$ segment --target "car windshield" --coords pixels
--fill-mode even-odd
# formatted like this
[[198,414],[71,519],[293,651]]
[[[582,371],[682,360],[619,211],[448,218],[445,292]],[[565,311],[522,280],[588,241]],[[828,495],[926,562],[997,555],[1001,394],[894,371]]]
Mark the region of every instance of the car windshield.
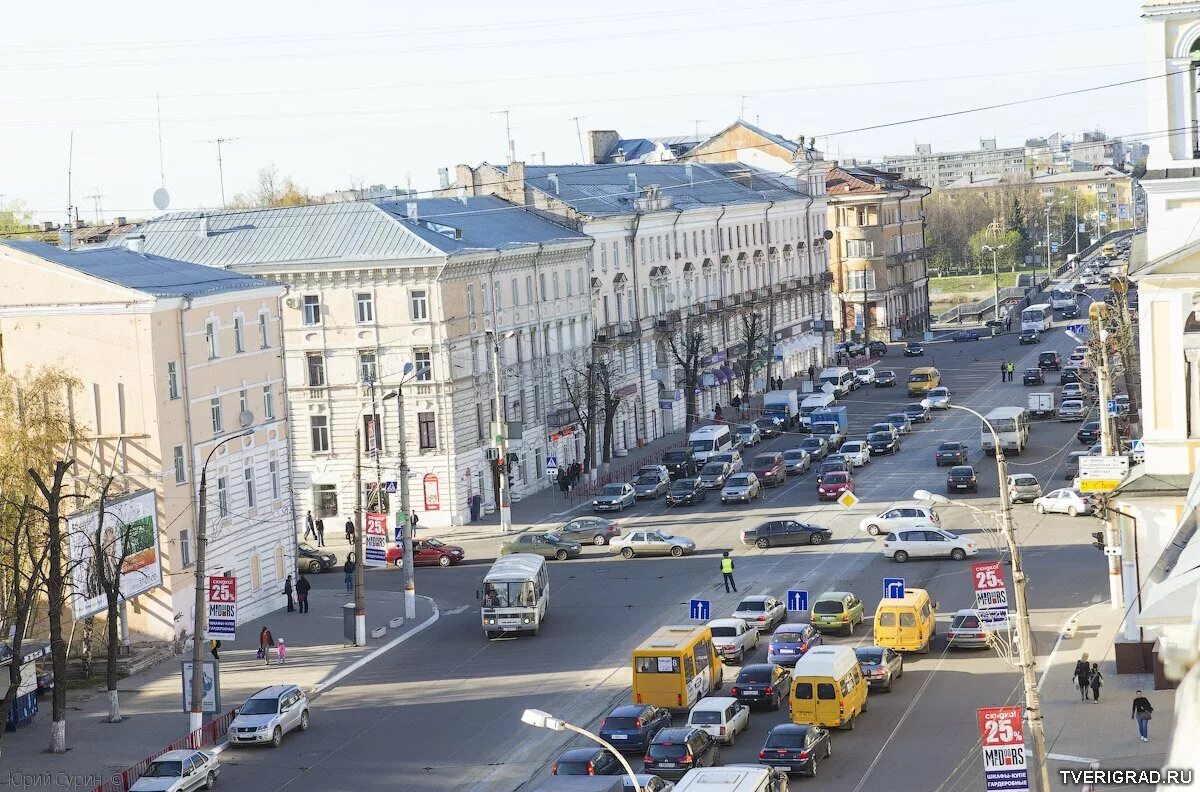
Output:
[[833,472],[826,475],[823,483],[834,484],[846,483],[848,480],[848,475],[843,472]]
[[255,715],[276,714],[278,710],[278,699],[274,698],[253,698],[246,701],[242,708],[239,711],[239,715]]
[[911,382],[926,382],[931,381],[932,377],[926,373],[915,373],[910,375],[908,381]]
[[536,595],[532,580],[522,582],[485,582],[482,600],[484,607],[532,607],[536,602]]
[[861,449],[861,443],[857,442],[852,442],[844,443],[841,449],[841,453],[858,453]]
[[907,416],[903,413],[894,413],[887,416],[886,420],[891,423],[900,423],[902,424],[907,422]]
[[872,665],[878,665],[882,663],[883,657],[882,649],[870,648],[859,648],[855,650],[857,659],[861,664]]
[[877,372],[876,377],[879,378],[895,378],[895,372],[888,370],[890,371],[883,371]]
[[753,434],[754,427],[750,426],[740,426],[735,429],[735,433],[742,435],[749,435]]
[[621,495],[624,491],[624,486],[617,484],[612,484],[604,486],[603,494],[608,495]]
[[760,600],[747,600],[741,602],[738,606],[736,610],[740,612],[760,612],[765,611],[766,607],[765,602]]
[[688,457],[688,453],[683,451],[669,451],[664,454],[663,460],[667,462],[681,462],[686,461]]
[[658,477],[653,475],[643,475],[636,480],[636,484],[641,485],[653,485],[659,482]]
[[182,761],[155,761],[150,763],[141,777],[158,778],[177,778],[181,777],[182,771]]
[[424,544],[429,547],[439,548],[448,546],[439,540],[430,538],[430,539],[424,540]]
[[726,483],[731,486],[746,486],[749,482],[749,477],[744,474],[739,474],[729,478]]
[[924,407],[920,405],[915,404],[913,405],[907,405],[905,409],[906,413],[924,413]]
[[692,712],[688,722],[698,725],[718,725],[722,723],[721,712],[706,710],[698,710]]
[[974,629],[979,627],[979,619],[973,614],[961,614],[955,616],[951,626],[954,628]]
[[814,604],[813,612],[820,614],[839,614],[843,612],[844,607],[842,601],[827,600],[825,601],[819,601]]
[[713,637],[718,638],[724,637],[727,638],[737,636],[737,631],[735,627],[731,626],[711,626],[710,630]]
[[747,668],[740,671],[735,683],[767,683],[771,682],[772,672],[772,666],[768,665],[760,665]]
[[591,769],[588,762],[584,761],[560,761],[555,764],[556,771],[556,775],[591,775]]
[[712,440],[706,439],[702,439],[700,440],[693,440],[689,442],[689,446],[694,450],[704,452],[712,450]]
[[695,489],[695,479],[681,479],[672,484],[672,491],[690,491]]
[[951,469],[951,475],[958,476],[970,476],[974,475],[974,470],[970,467],[956,466]]
[[944,442],[939,445],[939,451],[959,451],[959,444],[951,442]]
[[946,388],[938,387],[939,388],[934,388],[929,391],[929,396],[943,396],[948,395],[948,391]]
[[891,434],[886,432],[878,431],[877,432],[873,432],[868,435],[868,440],[875,442],[883,442],[891,440]]
[[724,453],[716,455],[711,459],[717,462],[732,463],[733,459],[733,455],[729,453]]
[[783,458],[788,461],[800,461],[807,455],[802,451],[785,451],[783,454]]
[[760,455],[755,457],[751,466],[761,468],[767,468],[773,466],[775,463],[775,457],[771,455]]
[[804,747],[806,737],[806,733],[797,733],[790,731],[779,733],[770,733],[764,746],[765,748],[788,749],[799,749]]
[[722,473],[724,468],[723,463],[708,463],[702,469],[702,474],[709,475],[718,475]]
[[871,374],[871,369],[867,368],[860,368],[856,370],[856,375],[867,376]]
[[821,447],[823,440],[816,438],[809,438],[802,442],[802,447],[816,449]]
[[775,644],[794,643],[800,643],[806,639],[801,633],[795,632],[782,632],[778,631],[772,635],[771,643]]
[[1036,484],[1038,483],[1035,477],[1028,475],[1021,475],[1013,478],[1014,484],[1023,486]]

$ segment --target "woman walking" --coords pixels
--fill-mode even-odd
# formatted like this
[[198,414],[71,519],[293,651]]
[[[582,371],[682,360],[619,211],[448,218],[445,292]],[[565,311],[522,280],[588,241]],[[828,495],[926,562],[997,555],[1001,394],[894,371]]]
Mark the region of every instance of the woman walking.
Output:
[[1083,653],[1081,659],[1077,661],[1074,672],[1075,684],[1079,690],[1081,695],[1081,700],[1087,700],[1090,681],[1090,666],[1087,653]]
[[1147,698],[1143,697],[1143,693],[1140,689],[1136,691],[1135,698],[1132,703],[1132,716],[1137,722],[1140,740],[1144,742],[1148,742],[1148,734],[1149,722],[1152,716],[1153,711],[1153,707]]
[[264,660],[269,666],[270,658],[270,651],[274,646],[274,640],[273,636],[268,628],[265,626],[260,630],[258,657]]

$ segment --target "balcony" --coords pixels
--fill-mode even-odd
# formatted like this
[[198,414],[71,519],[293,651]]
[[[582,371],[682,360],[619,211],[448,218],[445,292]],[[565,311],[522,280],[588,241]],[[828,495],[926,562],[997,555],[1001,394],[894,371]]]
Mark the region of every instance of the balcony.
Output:
[[886,259],[887,266],[894,266],[912,262],[914,261],[928,259],[929,255],[928,248],[923,247],[916,249],[903,251],[903,252],[887,254]]

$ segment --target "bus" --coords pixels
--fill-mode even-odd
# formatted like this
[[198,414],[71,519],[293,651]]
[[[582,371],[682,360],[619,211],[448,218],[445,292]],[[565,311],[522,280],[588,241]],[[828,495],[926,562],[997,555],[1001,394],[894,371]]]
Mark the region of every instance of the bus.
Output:
[[[1020,454],[1029,442],[1030,418],[1027,408],[1019,406],[1007,406],[993,409],[985,416],[998,438],[1005,453]],[[992,432],[986,425],[981,428],[980,444],[988,455],[995,455],[995,445]]]
[[481,602],[481,622],[487,639],[497,638],[506,633],[527,633],[536,636],[545,617],[550,596],[550,589],[546,567],[546,558],[526,552],[502,556],[496,560],[483,579],[482,590],[476,593]]
[[1059,310],[1076,305],[1077,301],[1076,296],[1072,290],[1060,288],[1056,288],[1051,291],[1050,297],[1052,309]]
[[1053,316],[1053,310],[1049,302],[1030,306],[1021,311],[1021,330],[1028,330],[1034,329],[1042,332],[1050,329]]
[[689,709],[701,698],[719,689],[723,682],[723,667],[713,642],[710,629],[705,625],[662,626],[632,652],[633,675],[632,698],[635,704],[649,704],[670,709]]

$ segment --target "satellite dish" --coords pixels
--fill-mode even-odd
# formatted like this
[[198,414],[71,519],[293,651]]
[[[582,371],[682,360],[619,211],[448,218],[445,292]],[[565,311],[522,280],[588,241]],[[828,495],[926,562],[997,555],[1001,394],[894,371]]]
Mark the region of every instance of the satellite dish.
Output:
[[170,203],[170,196],[168,192],[165,188],[160,187],[154,191],[152,198],[153,203],[156,209],[162,211],[167,209]]
[[244,410],[239,413],[239,423],[242,428],[249,428],[254,422],[254,416],[252,412],[248,410]]
[[831,240],[833,237],[833,233],[830,229],[826,229],[823,234],[823,238],[826,240]]

